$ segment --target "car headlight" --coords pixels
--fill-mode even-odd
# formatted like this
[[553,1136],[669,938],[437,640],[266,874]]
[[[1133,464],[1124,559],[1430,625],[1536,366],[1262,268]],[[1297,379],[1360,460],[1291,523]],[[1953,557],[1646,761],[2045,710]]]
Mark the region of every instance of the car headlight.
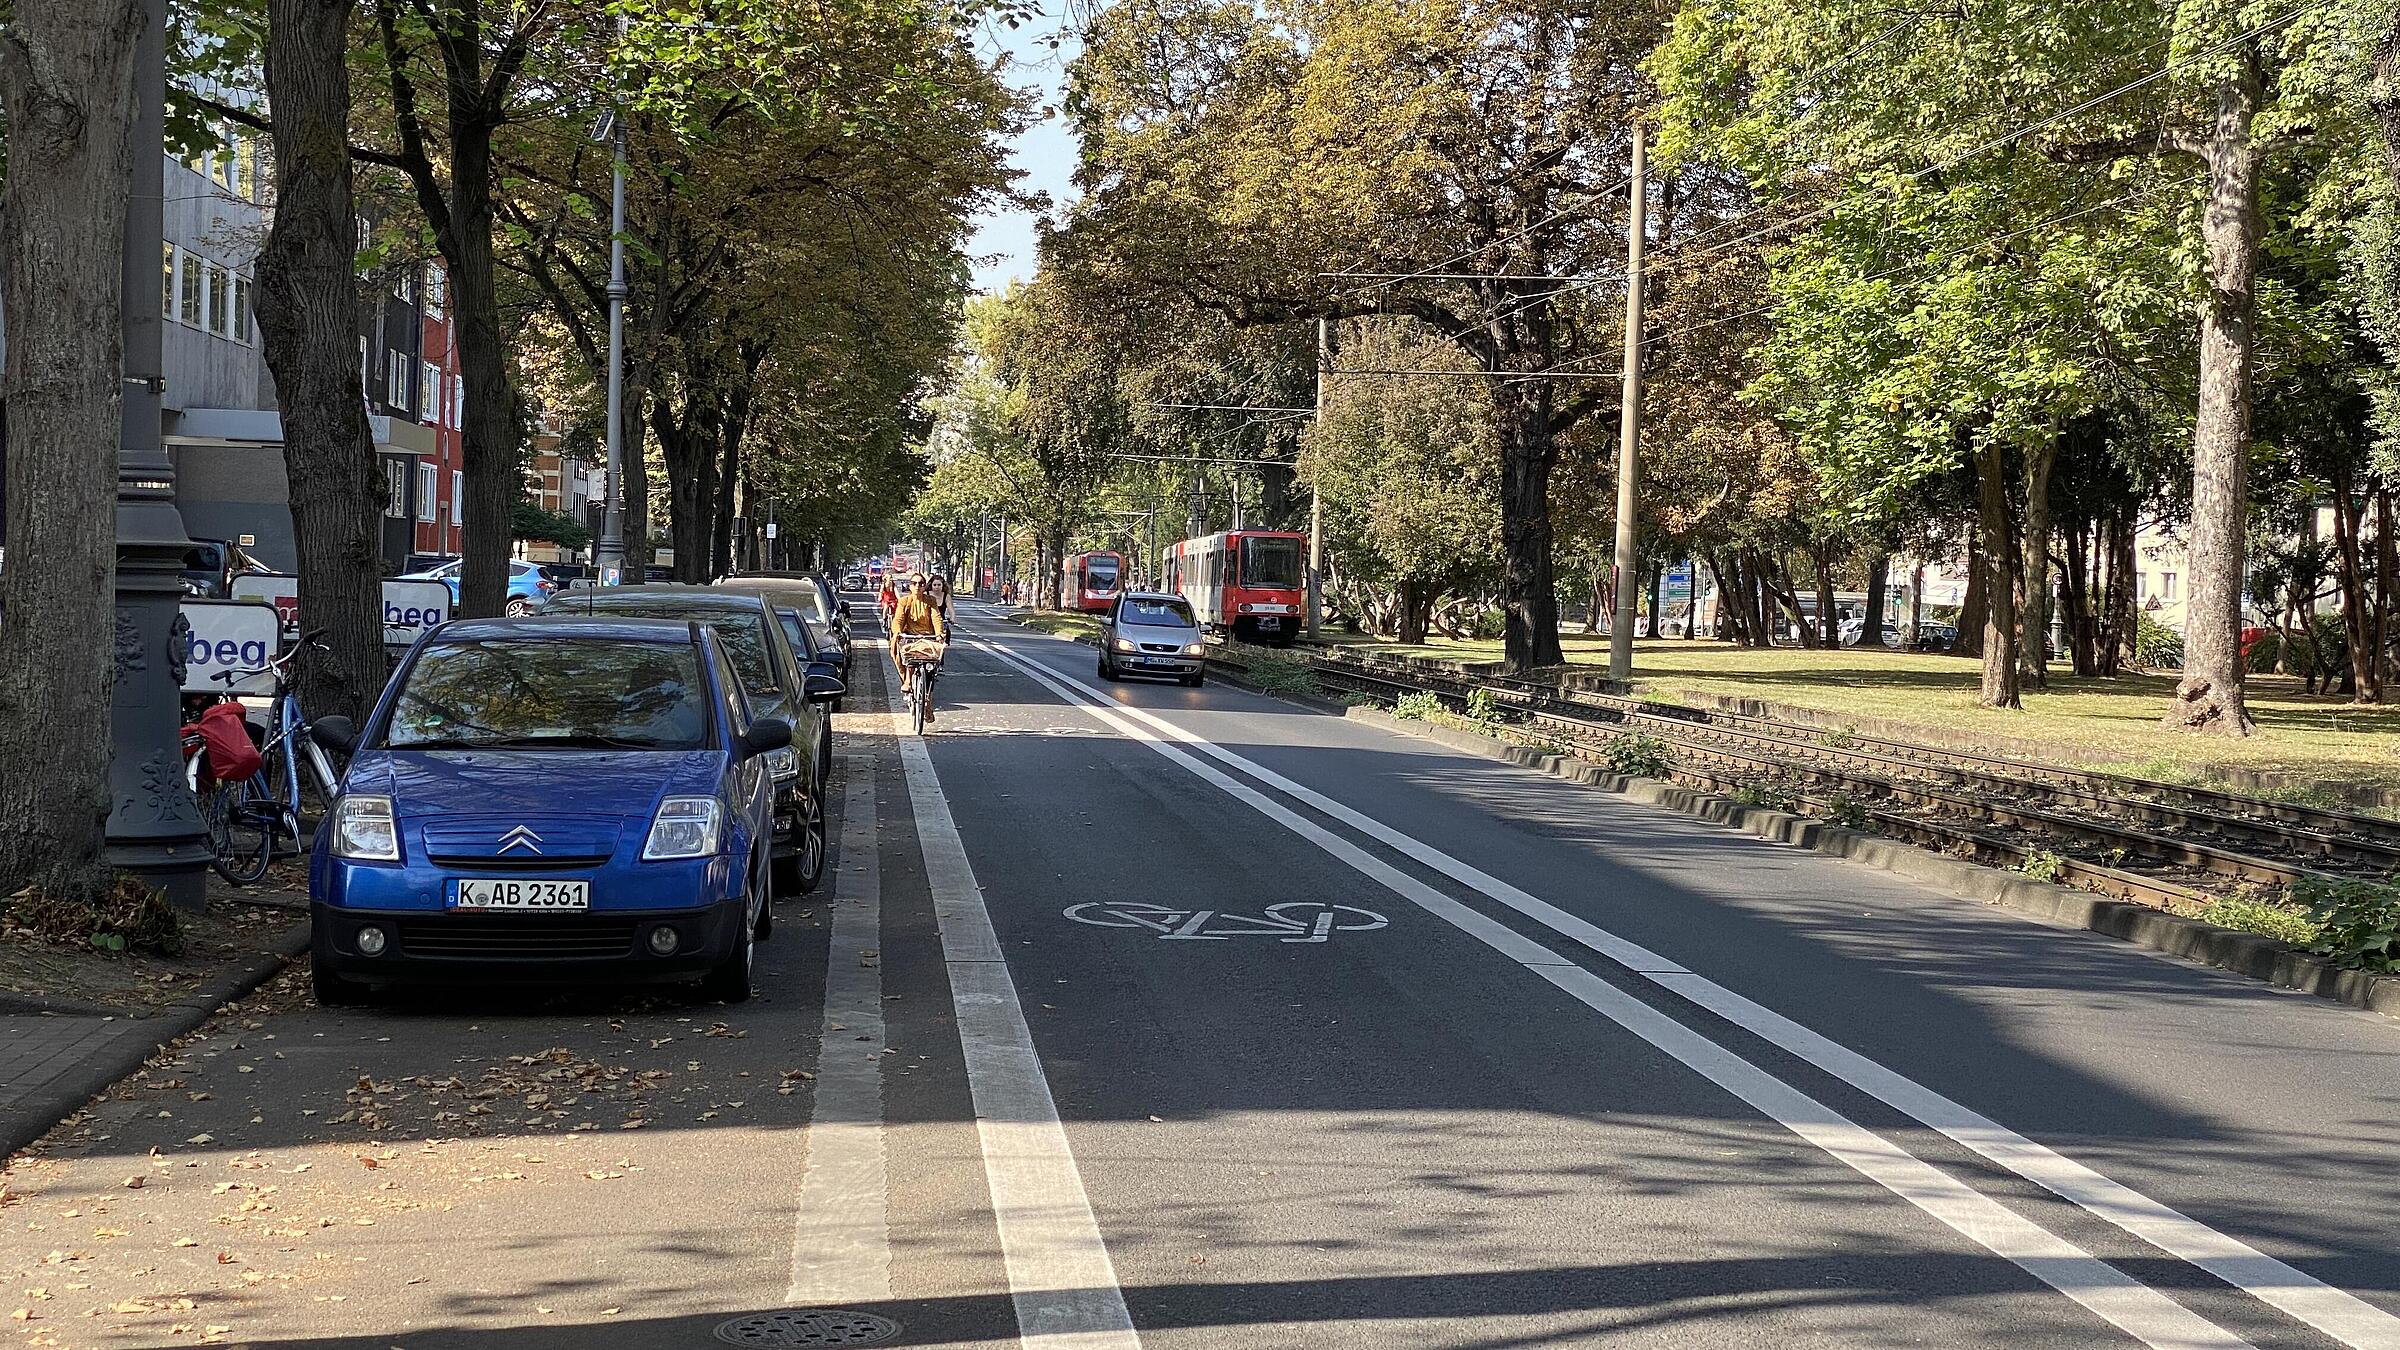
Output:
[[1137,644],[1131,640],[1120,637],[1116,639],[1114,645],[1117,650],[1124,652],[1133,652],[1138,650]]
[[396,823],[391,797],[370,795],[349,795],[341,798],[336,805],[333,822],[333,855],[338,858],[368,861],[398,861],[400,857]]
[[795,779],[799,775],[801,765],[797,751],[787,746],[767,752],[765,759],[774,779],[779,782]]
[[723,812],[718,801],[711,797],[670,796],[662,802],[643,850],[643,860],[687,859],[711,856],[717,851]]
[[1193,642],[1183,647],[1183,654],[1187,656],[1203,656],[1205,649],[1204,644],[1200,642]]

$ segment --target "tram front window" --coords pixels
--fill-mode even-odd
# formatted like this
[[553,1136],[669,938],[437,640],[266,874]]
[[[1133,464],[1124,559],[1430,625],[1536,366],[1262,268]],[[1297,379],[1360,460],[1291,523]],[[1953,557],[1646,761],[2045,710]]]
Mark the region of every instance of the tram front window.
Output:
[[1304,583],[1300,540],[1286,538],[1251,537],[1240,540],[1240,585],[1246,588],[1277,589],[1297,589]]
[[1113,559],[1093,559],[1087,565],[1088,589],[1100,593],[1113,592],[1117,587],[1119,579],[1119,563]]

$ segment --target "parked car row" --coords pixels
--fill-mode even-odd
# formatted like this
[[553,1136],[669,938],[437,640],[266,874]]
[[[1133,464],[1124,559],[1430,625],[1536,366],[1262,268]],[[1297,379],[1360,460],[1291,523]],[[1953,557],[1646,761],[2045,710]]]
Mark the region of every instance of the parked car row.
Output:
[[772,932],[774,898],[817,889],[827,864],[826,811],[834,762],[831,713],[846,692],[847,622],[821,579],[767,574],[702,585],[545,591],[523,616],[447,622],[412,647],[363,725],[322,718],[312,734],[351,760],[311,858],[315,982],[320,1001],[341,1004],[390,985],[587,981],[697,982],[706,997],[731,1002],[748,998],[756,944]]

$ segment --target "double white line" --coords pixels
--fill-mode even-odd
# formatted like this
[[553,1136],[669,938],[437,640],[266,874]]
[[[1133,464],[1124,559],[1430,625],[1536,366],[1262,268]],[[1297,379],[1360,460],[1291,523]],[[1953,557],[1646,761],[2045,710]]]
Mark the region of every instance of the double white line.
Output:
[[2361,1350],[2400,1350],[2400,1319],[2067,1158],[1671,960],[1606,930],[1144,710],[1118,704],[1103,692],[986,641],[967,636],[969,645],[1017,669],[1120,734],[1150,749],[1523,967],[1671,1056],[1830,1155],[2069,1297],[2145,1345],[2162,1348],[2239,1347],[2249,1343],[1809,1096],[1728,1048],[1617,987],[1573,960],[1433,887],[1203,760],[1215,760],[1596,954],[1622,970],[1734,1024],[2141,1239],[2341,1342]]

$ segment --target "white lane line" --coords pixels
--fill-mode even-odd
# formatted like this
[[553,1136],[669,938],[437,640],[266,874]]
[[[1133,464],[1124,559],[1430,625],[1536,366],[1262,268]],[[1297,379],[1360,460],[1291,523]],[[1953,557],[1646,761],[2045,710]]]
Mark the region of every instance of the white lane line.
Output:
[[[1379,821],[1205,740],[1145,710],[1111,703],[1115,708],[1390,847],[1749,1031],[1912,1117],[1948,1138],[2356,1350],[2400,1350],[2400,1319],[2026,1137],[1656,953],[1597,927]],[[1105,700],[1105,692],[1043,668],[1039,676],[1075,686],[1090,698]],[[979,646],[1030,669],[1028,659],[971,638]]]
[[1140,1345],[1041,1065],[975,876],[924,741],[909,731],[904,713],[892,712],[953,994],[958,1028],[1002,1254],[1023,1344],[1046,1350],[1137,1350]]
[[1032,662],[977,641],[975,646],[1015,665],[1073,705],[1234,797],[1399,895],[1515,962],[1674,1058],[1814,1146],[2055,1289],[2145,1345],[2161,1348],[2242,1347],[2250,1344],[1837,1112],[1720,1045],[1624,992],[1559,953],[1416,879],[1250,787],[1174,747],[1145,727],[1117,714],[1132,711],[1078,690]]
[[859,754],[847,766],[839,867],[830,903],[832,918],[824,998],[824,1018],[794,1237],[791,1280],[785,1301],[794,1306],[884,1302],[892,1297],[882,1059],[885,1045],[880,952],[880,882],[872,760]]

